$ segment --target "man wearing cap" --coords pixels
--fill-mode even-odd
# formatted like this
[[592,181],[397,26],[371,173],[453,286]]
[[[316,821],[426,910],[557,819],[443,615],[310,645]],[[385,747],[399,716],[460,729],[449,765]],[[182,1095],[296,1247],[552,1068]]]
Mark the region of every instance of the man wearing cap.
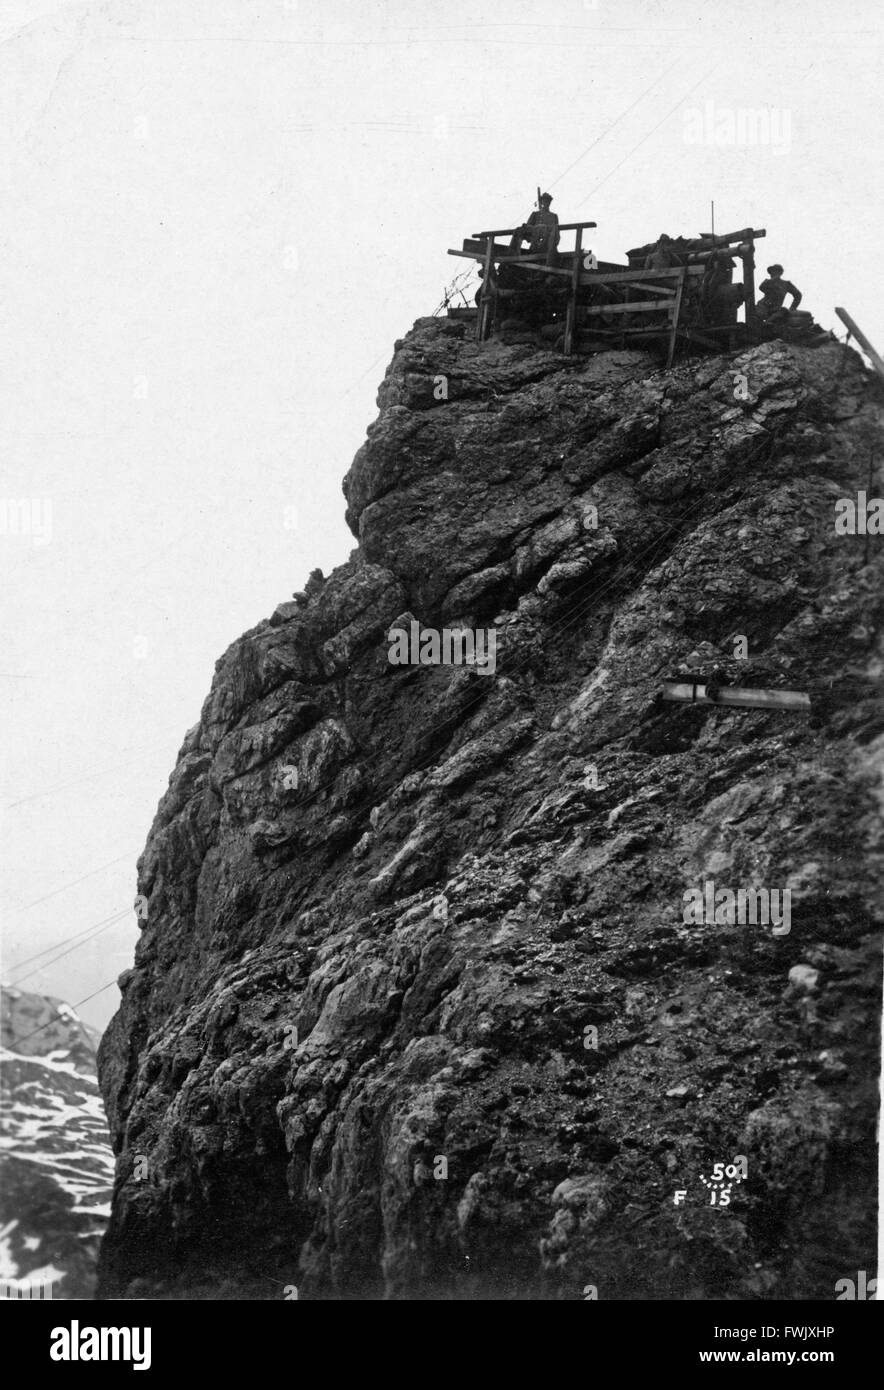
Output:
[[540,208],[532,211],[526,223],[517,229],[511,240],[510,250],[521,253],[522,241],[529,240],[528,254],[546,254],[548,262],[554,256],[560,235],[557,215],[551,211],[552,194],[544,193],[540,199]]
[[[789,313],[796,310],[802,298],[801,292],[790,282],[783,279],[783,266],[777,264],[767,267],[768,277],[759,287],[764,297],[756,305],[756,314],[759,319],[775,324],[788,318]],[[789,310],[783,308],[786,294],[792,294],[793,300]]]
[[672,240],[667,233],[662,233],[649,254],[645,258],[644,269],[667,269],[679,264],[672,248]]

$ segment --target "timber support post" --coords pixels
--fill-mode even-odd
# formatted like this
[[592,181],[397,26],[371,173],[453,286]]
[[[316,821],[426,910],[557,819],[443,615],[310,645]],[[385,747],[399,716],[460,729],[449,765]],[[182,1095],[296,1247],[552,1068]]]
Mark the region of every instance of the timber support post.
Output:
[[742,253],[744,294],[744,318],[747,325],[753,324],[756,320],[755,297],[755,277],[754,240],[750,240],[746,250]]
[[477,339],[480,343],[487,337],[487,321],[492,299],[491,290],[491,279],[493,263],[494,241],[493,236],[488,236],[485,256],[483,282],[477,321]]
[[678,279],[674,302],[670,311],[672,316],[666,365],[667,369],[672,366],[674,359],[678,326],[685,275],[685,268],[682,266],[682,272]]
[[883,380],[884,378],[884,361],[871,344],[850,314],[844,308],[836,307],[835,312],[847,328],[849,332],[858,342],[868,357],[874,369]]
[[572,355],[576,328],[577,297],[581,265],[582,239],[582,226],[578,226],[576,230],[574,260],[571,281],[571,287],[567,310],[564,343],[564,351],[566,355]]

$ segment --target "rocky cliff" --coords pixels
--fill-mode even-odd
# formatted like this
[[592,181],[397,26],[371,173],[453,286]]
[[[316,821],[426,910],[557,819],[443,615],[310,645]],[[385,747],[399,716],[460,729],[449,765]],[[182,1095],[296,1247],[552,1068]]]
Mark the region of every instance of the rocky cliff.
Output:
[[[134,967],[121,978],[122,1004],[100,1047],[100,1074],[118,1157],[113,1213],[101,1258],[101,1292],[110,1297],[470,1299],[833,1298],[835,1280],[874,1266],[878,1019],[881,1001],[884,709],[880,698],[883,537],[835,532],[835,503],[867,487],[870,451],[880,454],[884,402],[857,355],[833,341],[815,351],[773,342],[739,354],[686,359],[667,372],[643,352],[615,351],[572,362],[529,341],[475,343],[466,324],[430,318],[399,342],[379,394],[380,412],[343,485],[358,549],[326,580],[319,574],[222,656],[199,722],[187,735],[138,867],[147,909]],[[811,690],[812,715],[661,704],[662,677],[715,670],[718,682]],[[400,624],[496,630],[496,667],[391,664],[388,631]],[[709,883],[732,890],[763,887],[792,895],[789,929],[688,918],[685,894]]]
[[[99,1242],[109,1214],[114,1165],[95,1069],[96,1036],[82,1023],[75,1011],[62,1001],[4,986],[0,992],[0,1243],[0,1278],[29,1286],[34,1296],[50,1296],[54,1300],[89,1298],[93,1295]],[[43,1286],[51,1286],[51,1294],[43,1293]]]

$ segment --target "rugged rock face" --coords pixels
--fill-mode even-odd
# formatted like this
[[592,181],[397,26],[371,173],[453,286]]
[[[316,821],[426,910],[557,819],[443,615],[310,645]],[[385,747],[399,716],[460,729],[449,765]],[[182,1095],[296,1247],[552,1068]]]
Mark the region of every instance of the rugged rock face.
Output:
[[96,1038],[69,1006],[56,999],[3,987],[0,996],[0,1111],[2,1122],[0,1170],[0,1279],[26,1286],[31,1296],[67,1300],[93,1297],[99,1241],[109,1215],[114,1163],[95,1070]]
[[[869,450],[880,452],[884,404],[857,355],[833,342],[814,352],[777,343],[662,370],[651,356],[620,351],[572,362],[527,342],[474,344],[463,323],[422,319],[397,349],[379,395],[380,414],[343,485],[359,546],[348,562],[237,640],[220,661],[199,724],[187,735],[138,868],[148,910],[134,968],[121,978],[122,1004],[101,1045],[100,1073],[118,1156],[117,1188],[101,1263],[104,1296],[203,1298],[329,1298],[528,1299],[610,1298],[833,1298],[836,1280],[874,1267],[875,1138],[881,961],[884,712],[880,698],[883,537],[835,534],[835,502],[867,486]],[[812,716],[660,704],[661,677],[716,669],[723,683],[812,690]],[[496,668],[391,665],[387,632],[396,623],[497,629]],[[685,920],[685,892],[706,885],[790,891],[790,929]],[[740,1154],[749,1172],[721,1204],[709,1181]]]

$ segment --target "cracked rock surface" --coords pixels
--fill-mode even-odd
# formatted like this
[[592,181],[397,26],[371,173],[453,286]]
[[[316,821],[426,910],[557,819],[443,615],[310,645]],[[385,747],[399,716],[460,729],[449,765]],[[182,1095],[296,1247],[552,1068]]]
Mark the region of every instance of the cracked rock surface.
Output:
[[[461,322],[425,318],[399,344],[378,396],[380,413],[343,484],[357,546],[349,561],[240,637],[220,659],[199,723],[187,734],[138,867],[148,913],[118,1011],[101,1044],[100,1074],[118,1161],[112,1216],[101,1254],[100,1295],[119,1298],[299,1298],[569,1300],[596,1286],[599,1299],[833,1299],[835,1281],[873,1267],[883,871],[882,538],[834,534],[835,501],[867,486],[869,451],[880,456],[884,407],[879,387],[852,351],[834,342],[812,351],[778,342],[661,369],[653,357],[626,350],[573,361],[529,344],[475,343]],[[387,631],[414,619],[424,628],[495,628],[497,667],[391,665]],[[708,679],[812,692],[811,715],[660,703],[663,678]],[[685,893],[712,880],[716,888],[789,890],[790,928],[685,920]],[[749,1172],[718,1206],[703,1180],[741,1154]]]

